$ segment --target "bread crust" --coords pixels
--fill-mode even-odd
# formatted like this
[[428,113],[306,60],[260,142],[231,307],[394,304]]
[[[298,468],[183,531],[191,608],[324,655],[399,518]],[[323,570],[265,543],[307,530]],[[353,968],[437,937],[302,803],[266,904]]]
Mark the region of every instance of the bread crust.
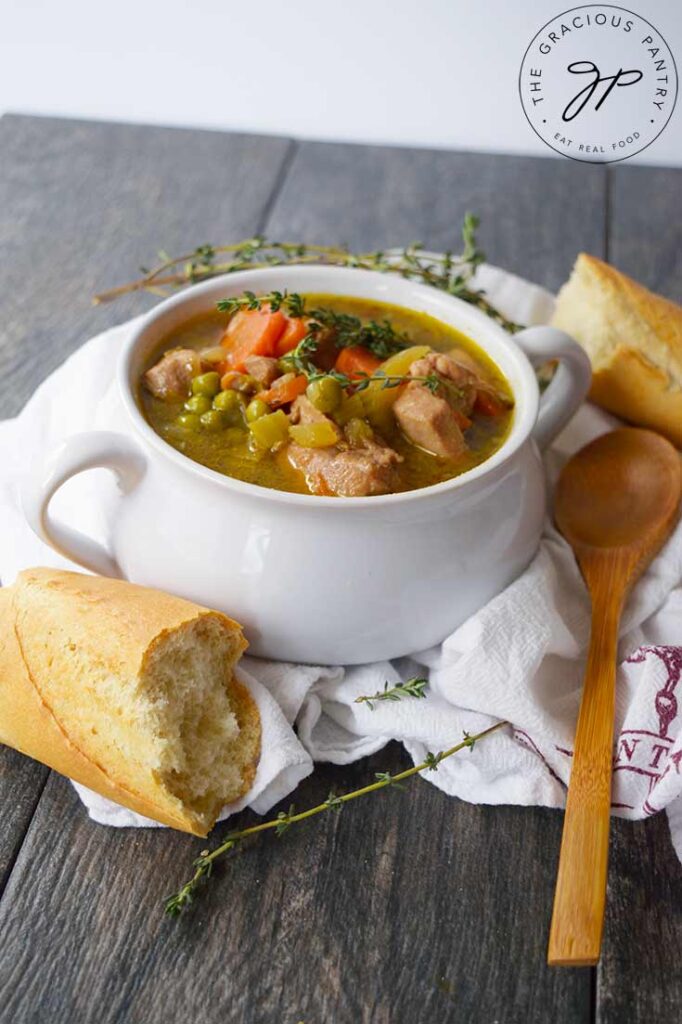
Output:
[[[234,636],[234,661],[246,647],[239,625],[226,616],[182,599],[121,581],[49,569],[32,569],[20,574],[14,586],[0,589],[0,741],[42,762],[109,799],[170,827],[205,836],[209,828],[151,773],[136,786],[122,780],[123,767],[113,756],[105,765],[71,737],[67,720],[60,720],[59,709],[52,707],[36,674],[33,651],[47,606],[67,621],[88,655],[101,659],[112,673],[127,672],[137,678],[155,644],[166,634],[184,624],[209,616],[219,618]],[[249,728],[252,752],[246,761],[240,797],[251,787],[260,751],[260,716],[247,688],[233,679],[230,696],[239,725]]]
[[639,352],[626,346],[621,346],[615,350],[608,367],[594,372],[589,397],[597,404],[628,422],[653,429],[665,436],[678,448],[682,448],[682,390],[670,388],[665,374],[642,357]]
[[[601,260],[588,254],[580,253],[576,262],[576,268],[590,274],[598,283],[612,302],[625,302],[635,311],[670,349],[678,359],[682,359],[682,306],[651,291],[627,275]],[[637,349],[637,341],[633,338],[633,347]]]
[[601,260],[583,253],[578,256],[571,278],[560,291],[552,323],[572,335],[587,350],[593,364],[593,377],[590,398],[600,406],[631,423],[656,430],[682,448],[682,307],[654,293]]

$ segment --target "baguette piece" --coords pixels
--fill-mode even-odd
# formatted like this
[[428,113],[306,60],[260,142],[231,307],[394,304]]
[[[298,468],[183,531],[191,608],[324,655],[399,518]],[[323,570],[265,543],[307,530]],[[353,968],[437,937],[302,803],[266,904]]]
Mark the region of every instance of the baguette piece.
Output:
[[124,806],[169,826],[203,836],[211,829],[223,805],[243,796],[251,786],[260,752],[260,715],[249,693],[233,676],[234,665],[247,646],[239,625],[224,615],[176,597],[127,582],[38,567],[21,573],[12,587],[0,589],[0,740]]
[[633,424],[655,429],[682,448],[682,307],[650,291],[601,260],[583,253],[578,256],[570,278],[559,293],[552,324],[570,334],[586,349],[594,368],[590,398],[599,405]]

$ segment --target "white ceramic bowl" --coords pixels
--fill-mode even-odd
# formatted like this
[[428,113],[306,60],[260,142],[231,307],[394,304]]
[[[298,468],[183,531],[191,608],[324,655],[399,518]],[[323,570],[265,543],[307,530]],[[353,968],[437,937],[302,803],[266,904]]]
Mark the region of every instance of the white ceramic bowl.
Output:
[[[120,395],[131,426],[130,434],[93,432],[72,437],[47,459],[43,472],[32,478],[23,492],[26,516],[38,535],[67,557],[93,571],[164,589],[226,612],[243,623],[254,655],[292,661],[349,664],[395,657],[435,645],[522,572],[537,550],[545,511],[545,485],[538,447],[546,445],[570,418],[588,391],[591,367],[582,349],[564,333],[547,327],[531,328],[511,337],[478,309],[425,285],[384,274],[352,269],[288,266],[232,274],[201,283],[161,303],[139,324],[122,352],[117,370]],[[136,382],[160,340],[185,319],[212,308],[218,299],[250,289],[259,294],[275,288],[299,293],[329,293],[381,300],[427,313],[467,334],[491,356],[511,384],[516,402],[512,428],[505,444],[484,463],[451,481],[414,491],[375,497],[337,498],[294,494],[263,488],[229,478],[195,463],[164,442],[145,421],[134,399]],[[122,491],[107,551],[49,516],[50,497],[72,475],[101,465],[115,471]],[[561,361],[551,385],[541,398],[532,366],[553,357]]]

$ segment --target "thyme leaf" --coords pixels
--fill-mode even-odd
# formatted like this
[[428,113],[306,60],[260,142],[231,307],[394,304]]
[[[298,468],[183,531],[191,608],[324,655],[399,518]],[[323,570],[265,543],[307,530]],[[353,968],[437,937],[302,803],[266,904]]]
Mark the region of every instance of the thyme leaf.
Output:
[[395,789],[405,790],[406,786],[396,780],[396,777],[392,776],[390,772],[378,772],[374,774],[376,779],[385,783],[388,785],[393,785]]
[[330,810],[340,811],[343,807],[343,802],[340,796],[336,794],[333,790],[331,790],[325,802],[325,807]]
[[[424,762],[426,769],[433,771],[437,771],[440,763],[443,758],[443,753],[442,751],[437,754],[433,754],[432,752],[427,752]],[[468,746],[468,743],[465,739],[463,745]]]
[[319,339],[315,332],[309,332],[303,338],[286,358],[291,364],[293,369],[299,374],[305,375],[310,379],[320,374],[319,369],[310,361],[311,357],[315,354],[319,346]]
[[278,837],[282,836],[291,826],[293,817],[295,813],[295,807],[292,803],[289,808],[288,812],[278,812],[276,819],[275,832]]

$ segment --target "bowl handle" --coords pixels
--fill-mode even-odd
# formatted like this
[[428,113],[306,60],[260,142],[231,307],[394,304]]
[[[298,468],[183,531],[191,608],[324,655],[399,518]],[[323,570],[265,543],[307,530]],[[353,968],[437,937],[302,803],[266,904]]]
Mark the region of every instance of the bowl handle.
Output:
[[551,382],[541,396],[538,417],[532,436],[541,450],[550,444],[571,418],[587,395],[591,380],[591,364],[585,351],[566,333],[556,328],[545,326],[533,326],[514,335],[514,339],[535,368],[552,359],[557,359],[559,364]]
[[38,537],[65,557],[98,574],[113,577],[122,577],[122,572],[116,560],[107,548],[81,533],[53,520],[49,513],[50,501],[59,488],[70,478],[89,469],[104,467],[114,471],[121,493],[127,493],[138,483],[145,471],[145,459],[139,449],[122,434],[101,431],[78,434],[67,439],[55,450],[41,469],[24,480],[21,496],[23,508],[27,521]]

